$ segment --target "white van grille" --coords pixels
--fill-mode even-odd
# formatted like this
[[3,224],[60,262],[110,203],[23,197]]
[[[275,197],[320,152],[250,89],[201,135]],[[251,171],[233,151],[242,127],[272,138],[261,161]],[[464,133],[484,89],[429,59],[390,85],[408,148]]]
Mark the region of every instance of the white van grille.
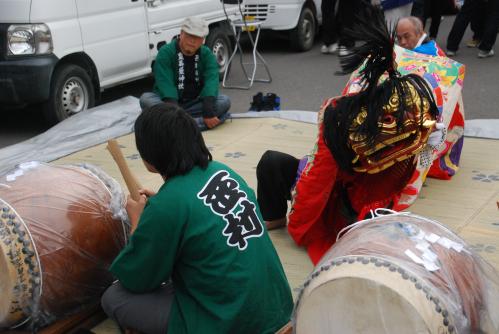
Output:
[[[244,10],[244,15],[254,17],[254,20],[259,21],[265,21],[267,17],[267,15],[269,11],[269,7],[273,7],[275,6],[270,6],[266,4],[246,4]],[[275,8],[272,9],[275,10]]]

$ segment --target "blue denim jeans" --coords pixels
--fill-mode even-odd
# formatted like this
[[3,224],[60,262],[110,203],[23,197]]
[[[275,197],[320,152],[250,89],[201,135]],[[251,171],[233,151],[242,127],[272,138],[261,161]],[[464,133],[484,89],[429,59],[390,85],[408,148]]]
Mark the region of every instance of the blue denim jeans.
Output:
[[[193,117],[201,131],[207,130],[206,124],[204,122],[202,115],[202,103],[200,99],[196,99],[185,103],[180,103],[179,106],[183,108],[187,113]],[[230,118],[230,114],[228,111],[231,105],[229,97],[225,95],[220,95],[216,98],[215,105],[215,115],[223,123],[226,119]],[[155,105],[163,102],[160,97],[156,94],[152,92],[147,92],[142,94],[140,98],[140,105],[142,109],[149,108]]]

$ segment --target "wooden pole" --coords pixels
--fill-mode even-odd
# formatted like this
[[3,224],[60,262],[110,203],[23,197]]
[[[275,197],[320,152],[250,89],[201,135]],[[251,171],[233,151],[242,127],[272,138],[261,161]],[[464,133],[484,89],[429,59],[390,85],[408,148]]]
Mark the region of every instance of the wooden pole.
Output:
[[119,146],[116,140],[113,139],[108,141],[107,148],[111,154],[116,163],[117,164],[126,184],[132,198],[134,200],[139,201],[140,197],[139,189],[142,189],[142,187],[130,170],[123,155]]

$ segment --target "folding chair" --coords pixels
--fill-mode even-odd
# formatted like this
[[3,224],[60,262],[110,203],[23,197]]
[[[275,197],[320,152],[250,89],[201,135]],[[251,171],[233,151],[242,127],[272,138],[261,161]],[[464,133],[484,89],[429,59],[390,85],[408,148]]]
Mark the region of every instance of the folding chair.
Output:
[[[222,84],[223,88],[247,89],[251,88],[254,82],[261,82],[270,83],[272,79],[269,68],[263,57],[257,49],[261,28],[262,21],[255,21],[247,20],[242,10],[240,0],[221,0],[224,10],[234,32],[235,40],[235,47],[233,52],[226,64]],[[244,74],[248,82],[248,85],[229,85],[227,82],[228,71],[229,67],[238,52],[239,56],[239,61]],[[252,62],[243,62],[243,51],[240,42],[241,36],[244,31],[246,31],[252,46]],[[232,20],[227,16],[225,5],[228,4],[238,4],[241,15],[241,19]],[[263,65],[267,74],[267,78],[255,78],[257,67],[260,63]],[[245,65],[251,65],[252,69],[251,76],[249,76]],[[256,30],[256,35],[254,39],[251,33],[250,32]]]

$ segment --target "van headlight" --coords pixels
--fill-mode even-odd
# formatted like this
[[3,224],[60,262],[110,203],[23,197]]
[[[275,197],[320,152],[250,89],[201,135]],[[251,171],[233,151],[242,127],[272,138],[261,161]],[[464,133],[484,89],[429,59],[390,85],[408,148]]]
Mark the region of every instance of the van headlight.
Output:
[[25,24],[19,25],[10,25],[7,31],[7,35],[8,55],[12,56],[25,55],[39,55],[52,53],[53,49],[52,38],[49,27],[44,24]]

